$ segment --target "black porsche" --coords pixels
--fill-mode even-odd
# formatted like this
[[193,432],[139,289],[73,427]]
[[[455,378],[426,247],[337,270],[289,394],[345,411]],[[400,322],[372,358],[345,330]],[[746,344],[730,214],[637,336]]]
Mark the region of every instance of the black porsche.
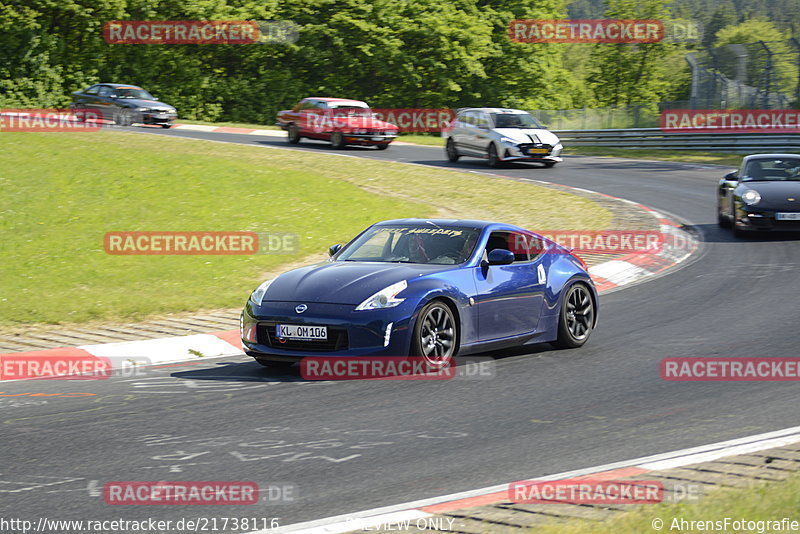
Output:
[[777,230],[800,231],[800,154],[758,154],[745,156],[739,169],[728,174],[720,180],[718,188],[718,222],[721,227],[732,228],[735,235],[740,236],[747,231],[766,231]]
[[135,123],[159,125],[163,128],[168,128],[172,126],[177,114],[174,107],[159,101],[145,90],[137,86],[122,84],[103,83],[94,85],[82,91],[72,93],[72,100],[71,109],[80,121],[82,118],[82,111],[93,112],[103,119],[111,121],[120,126],[128,126]]

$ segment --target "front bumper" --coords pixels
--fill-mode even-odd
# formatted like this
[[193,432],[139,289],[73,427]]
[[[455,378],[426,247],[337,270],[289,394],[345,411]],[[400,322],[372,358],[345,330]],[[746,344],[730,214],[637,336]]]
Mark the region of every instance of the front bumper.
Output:
[[142,124],[171,124],[177,117],[176,113],[143,112],[142,112],[140,112],[140,116]]
[[[242,342],[244,350],[248,355],[260,360],[294,361],[307,357],[390,356],[405,356],[409,354],[412,324],[414,313],[413,304],[406,301],[396,307],[383,310],[373,310],[355,311],[355,305],[307,303],[308,309],[300,315],[294,310],[300,302],[269,302],[257,307],[249,300],[242,313]],[[328,337],[327,341],[306,341],[280,340],[275,335],[275,324],[327,326]]]
[[370,146],[388,144],[395,140],[397,136],[395,135],[373,134],[352,134],[344,133],[343,137],[346,144],[357,145]]
[[507,143],[503,143],[503,152],[500,158],[504,161],[522,161],[545,162],[561,162],[564,160],[559,156],[564,147],[559,143],[554,146],[552,145],[540,143],[530,143],[514,145]]
[[775,216],[776,213],[800,213],[800,210],[791,211],[787,209],[773,209],[760,207],[756,206],[741,206],[738,208],[734,223],[738,229],[742,230],[761,231],[783,231],[796,232],[800,231],[800,220],[778,220]]

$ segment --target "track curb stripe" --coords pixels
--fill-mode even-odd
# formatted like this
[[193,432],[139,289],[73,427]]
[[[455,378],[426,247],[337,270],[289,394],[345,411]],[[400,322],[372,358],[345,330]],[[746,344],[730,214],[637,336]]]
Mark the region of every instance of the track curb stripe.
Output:
[[[776,431],[614,463],[545,476],[534,476],[519,480],[551,481],[569,479],[608,480],[639,475],[662,470],[702,463],[725,457],[755,452],[800,442],[800,426]],[[402,504],[290,525],[273,530],[255,531],[248,534],[275,534],[284,533],[325,534],[344,533],[396,522],[398,517],[417,519],[431,517],[436,514],[507,501],[510,482],[487,488]]]
[[[130,366],[132,361],[137,365],[153,365],[191,361],[204,357],[241,356],[243,352],[238,329],[208,333],[101,344],[85,345],[73,348],[67,347],[21,353],[17,352],[0,354],[0,360],[3,356],[38,355],[42,356],[89,355],[108,359],[114,369]],[[683,261],[696,251],[699,244],[690,234],[652,209],[647,210],[658,219],[668,221],[672,224],[661,224],[661,230],[665,235],[680,236],[688,246],[682,247],[673,246],[666,239],[663,248],[658,254],[631,254],[593,266],[589,270],[599,292],[603,293],[641,280],[664,271]]]

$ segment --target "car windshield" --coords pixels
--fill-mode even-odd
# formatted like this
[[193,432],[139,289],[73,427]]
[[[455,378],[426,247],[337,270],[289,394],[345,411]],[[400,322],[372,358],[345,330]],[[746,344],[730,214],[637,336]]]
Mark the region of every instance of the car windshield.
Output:
[[542,129],[543,127],[534,117],[527,113],[490,113],[491,117],[496,128],[513,128],[536,129]]
[[332,113],[336,116],[354,116],[371,117],[373,114],[372,110],[368,108],[352,106],[338,106],[332,108]]
[[758,159],[750,160],[745,166],[742,176],[742,181],[800,181],[800,158],[760,158]]
[[141,99],[152,100],[153,96],[146,91],[142,89],[138,88],[117,88],[115,92],[116,92],[118,98],[129,99]]
[[479,230],[472,228],[430,225],[414,226],[373,226],[345,248],[335,260],[342,261],[395,262],[402,263],[435,264],[443,265],[464,263],[471,255],[479,236]]

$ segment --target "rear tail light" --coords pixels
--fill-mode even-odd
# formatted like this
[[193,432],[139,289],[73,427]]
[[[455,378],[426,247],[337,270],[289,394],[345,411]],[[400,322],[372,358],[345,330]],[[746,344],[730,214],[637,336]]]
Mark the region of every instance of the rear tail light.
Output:
[[577,260],[584,270],[588,270],[588,267],[586,263],[581,257],[576,254],[572,252],[571,251],[571,256]]

